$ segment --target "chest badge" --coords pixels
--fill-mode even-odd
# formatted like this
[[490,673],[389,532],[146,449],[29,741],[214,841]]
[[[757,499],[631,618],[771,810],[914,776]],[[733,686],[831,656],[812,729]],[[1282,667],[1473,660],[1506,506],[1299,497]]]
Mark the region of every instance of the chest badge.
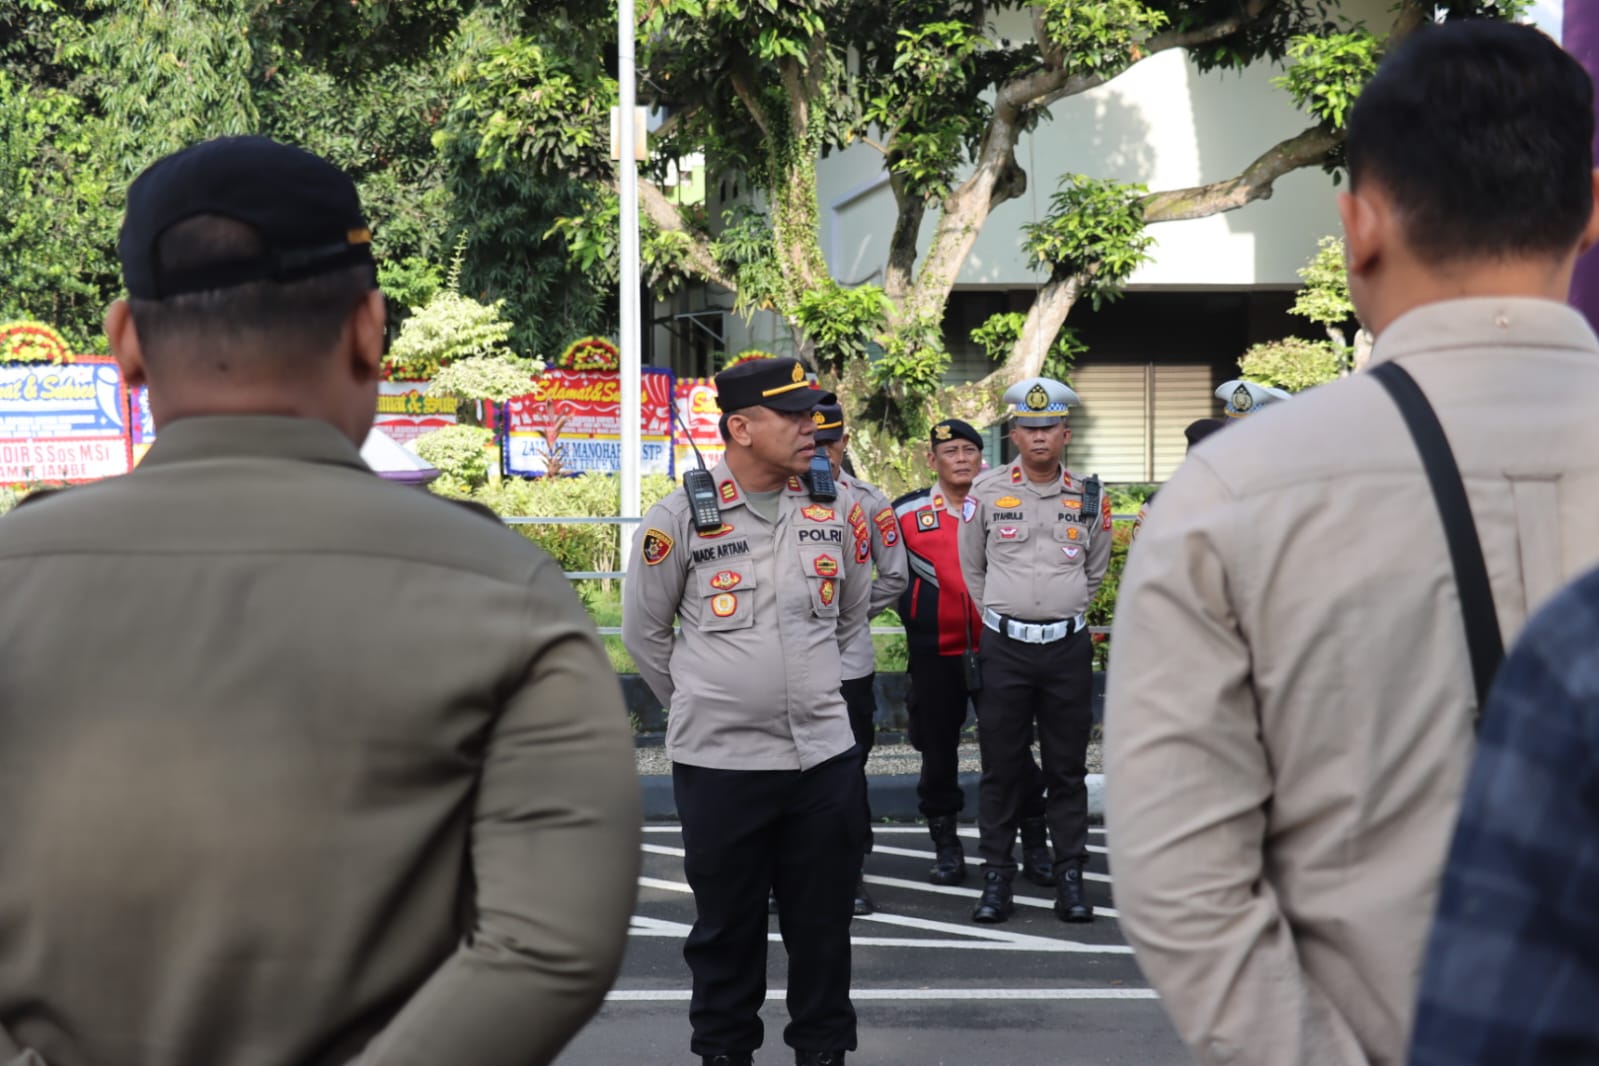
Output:
[[711,610],[716,617],[723,618],[729,617],[737,611],[737,596],[731,593],[723,593],[711,598]]
[[1008,509],[1020,507],[1022,503],[1020,499],[1014,496],[1006,495],[995,500],[994,504],[995,508]]
[[712,588],[719,591],[728,591],[742,583],[742,576],[735,572],[723,570],[713,576],[709,583]]
[[1079,499],[1065,499],[1063,498],[1061,502],[1063,507],[1070,510],[1080,510],[1083,502]]
[[835,520],[837,516],[835,510],[816,504],[811,504],[802,508],[801,513],[807,518],[816,522],[826,522]]
[[818,556],[814,561],[814,570],[816,574],[825,578],[836,577],[839,571],[839,561],[832,556],[823,554]]
[[1070,559],[1075,559],[1082,553],[1082,548],[1077,545],[1065,545],[1062,549],[1066,556]]
[[931,531],[939,528],[940,521],[938,511],[931,509],[925,509],[918,512],[917,517],[918,528],[923,531]]
[[836,598],[836,582],[832,579],[825,579],[821,584],[819,592],[821,603],[825,606],[831,606],[834,602]]
[[674,545],[673,539],[663,531],[653,528],[646,531],[641,546],[642,557],[646,564],[651,566],[658,565],[668,557]]
[[1066,531],[1067,538],[1070,540],[1075,541],[1079,540],[1081,536],[1081,530],[1076,526],[1069,526]]
[[703,531],[697,531],[697,537],[704,539],[714,539],[722,537],[734,531],[734,527],[728,524],[724,523],[718,529]]
[[997,531],[999,538],[1003,540],[1016,540],[1019,530],[1015,527],[1000,527]]

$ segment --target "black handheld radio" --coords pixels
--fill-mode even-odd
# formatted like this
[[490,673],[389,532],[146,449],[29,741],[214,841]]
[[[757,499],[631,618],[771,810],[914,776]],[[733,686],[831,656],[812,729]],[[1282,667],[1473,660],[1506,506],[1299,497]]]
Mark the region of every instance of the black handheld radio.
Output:
[[705,466],[703,458],[674,403],[672,409],[696,457],[698,467],[685,472],[682,477],[682,484],[690,502],[692,522],[697,532],[714,532],[723,526],[718,493],[713,476]]
[[837,488],[833,477],[831,462],[824,449],[819,446],[810,461],[810,468],[804,479],[811,497],[818,502],[831,502],[837,498]]

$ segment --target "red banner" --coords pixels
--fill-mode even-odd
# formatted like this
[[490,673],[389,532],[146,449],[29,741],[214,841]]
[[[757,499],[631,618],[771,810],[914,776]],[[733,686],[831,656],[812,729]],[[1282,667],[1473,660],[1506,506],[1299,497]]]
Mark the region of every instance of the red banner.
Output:
[[[617,372],[548,370],[538,377],[531,394],[510,400],[504,407],[507,436],[505,458],[507,473],[541,476],[547,472],[552,458],[558,459],[561,473],[620,472],[620,377]],[[671,474],[671,424],[672,374],[666,369],[644,368],[641,380],[641,472]]]
[[[681,421],[676,435],[675,460],[678,469],[691,469],[697,464],[693,450],[687,440],[693,440],[708,469],[719,462],[725,449],[718,430],[720,416],[714,383],[709,379],[682,379],[675,384],[674,395],[679,417]],[[686,440],[683,427],[688,427]]]

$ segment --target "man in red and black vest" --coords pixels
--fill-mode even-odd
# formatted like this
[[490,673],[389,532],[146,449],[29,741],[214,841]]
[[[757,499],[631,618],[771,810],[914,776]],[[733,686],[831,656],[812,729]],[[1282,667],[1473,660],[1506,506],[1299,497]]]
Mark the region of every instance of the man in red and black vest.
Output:
[[[982,437],[965,421],[947,419],[932,427],[929,465],[937,477],[933,485],[898,498],[894,505],[911,569],[910,582],[899,598],[899,612],[907,634],[911,683],[909,706],[911,741],[923,757],[917,796],[936,849],[936,860],[928,874],[934,884],[962,883],[967,872],[956,825],[965,797],[958,783],[958,748],[970,698],[963,657],[976,649],[984,626],[966,591],[956,544],[966,495],[982,464]],[[1022,820],[1023,869],[1028,879],[1045,886],[1052,884],[1051,855],[1047,845],[1041,777],[1035,763]]]

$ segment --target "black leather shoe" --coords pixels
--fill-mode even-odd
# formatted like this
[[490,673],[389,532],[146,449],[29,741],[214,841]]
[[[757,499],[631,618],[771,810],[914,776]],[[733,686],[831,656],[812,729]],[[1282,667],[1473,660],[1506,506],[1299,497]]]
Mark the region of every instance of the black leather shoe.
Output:
[[987,870],[985,874],[985,885],[978,903],[972,913],[972,920],[980,924],[997,924],[1005,921],[1015,912],[1010,874],[996,870]]
[[956,819],[952,816],[929,817],[928,826],[936,851],[935,861],[928,874],[928,879],[931,883],[941,885],[954,885],[962,883],[966,877],[966,867],[963,850],[957,831]]
[[874,902],[868,893],[863,876],[858,880],[854,891],[853,904],[853,914],[858,916],[874,914],[875,907]]
[[724,1054],[702,1056],[703,1066],[752,1066],[753,1058],[751,1054]]
[[846,1053],[843,1051],[800,1051],[796,1050],[795,1059],[796,1066],[844,1066]]
[[1055,883],[1053,872],[1052,853],[1048,845],[1046,821],[1043,817],[1023,818],[1020,827],[1022,854],[1021,868],[1024,875],[1031,882],[1042,887],[1053,887]]
[[1087,902],[1084,892],[1081,867],[1068,865],[1061,868],[1056,887],[1056,898],[1054,909],[1055,915],[1063,921],[1073,923],[1084,923],[1093,921],[1093,907]]

